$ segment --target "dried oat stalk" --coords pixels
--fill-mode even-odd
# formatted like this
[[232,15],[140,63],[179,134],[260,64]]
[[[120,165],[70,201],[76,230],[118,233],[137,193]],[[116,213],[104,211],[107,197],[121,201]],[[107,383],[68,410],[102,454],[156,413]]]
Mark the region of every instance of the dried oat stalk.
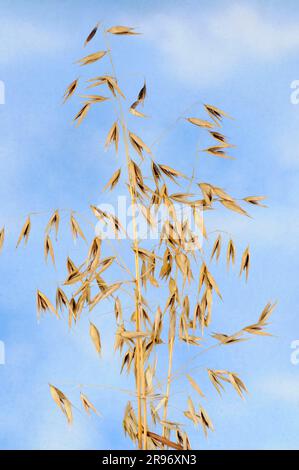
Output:
[[[213,424],[201,402],[205,400],[208,406],[209,382],[220,395],[230,385],[242,399],[247,390],[238,373],[225,369],[225,355],[221,354],[224,370],[200,369],[195,373],[188,370],[192,364],[187,361],[183,369],[176,373],[176,348],[185,348],[186,359],[193,350],[207,351],[212,347],[230,346],[256,336],[268,335],[266,326],[276,304],[268,303],[255,323],[244,327],[235,333],[216,333],[218,316],[222,314],[220,304],[224,299],[217,281],[217,272],[225,266],[233,268],[238,263],[247,280],[252,258],[248,247],[238,259],[239,249],[232,235],[221,232],[221,226],[210,232],[206,228],[211,210],[217,211],[225,217],[231,212],[233,217],[249,216],[243,205],[253,208],[263,206],[264,196],[235,197],[214,182],[197,180],[191,170],[187,175],[172,162],[159,162],[140,134],[139,124],[145,115],[140,110],[149,99],[146,82],[128,104],[117,79],[108,36],[136,36],[134,28],[126,26],[113,26],[107,29],[97,24],[85,39],[84,47],[97,40],[101,49],[82,58],[78,62],[87,73],[86,81],[75,79],[67,88],[64,95],[64,103],[77,95],[84,100],[74,120],[78,125],[87,120],[89,110],[103,114],[101,102],[106,102],[117,110],[113,122],[107,122],[108,134],[102,136],[110,161],[119,153],[112,176],[103,188],[111,190],[117,187],[127,192],[132,205],[133,241],[120,240],[111,254],[106,253],[111,247],[99,234],[90,236],[88,226],[81,228],[73,210],[67,216],[74,241],[82,239],[88,244],[85,258],[76,263],[67,257],[63,283],[56,288],[55,306],[45,294],[37,290],[37,310],[39,315],[48,312],[65,321],[67,328],[78,328],[83,315],[90,318],[91,351],[100,356],[106,353],[101,341],[102,310],[113,310],[115,319],[115,337],[114,348],[120,355],[120,372],[132,374],[136,385],[135,392],[136,406],[129,401],[124,413],[123,428],[134,444],[141,449],[191,449],[191,444],[184,426],[191,422],[196,428],[200,425],[205,435],[214,429]],[[210,157],[232,158],[226,153],[235,149],[221,129],[229,116],[224,110],[206,103],[194,116],[178,122],[183,126],[193,125],[194,140],[199,132],[207,144],[202,154],[206,166]],[[44,241],[44,256],[55,262],[52,234],[63,234],[66,227],[60,228],[65,219],[58,209],[48,215]],[[158,210],[162,205],[166,211],[157,240],[140,243],[137,228],[137,215],[141,215],[152,229],[158,222]],[[117,216],[91,204],[92,221],[112,229],[117,238],[126,233]],[[51,397],[70,423],[73,419],[71,400],[59,389],[50,384]],[[186,406],[179,415],[169,404],[176,400],[172,393],[175,380],[181,381],[187,389]],[[16,244],[27,243],[31,232],[31,217],[28,216]],[[79,398],[85,411],[97,413],[96,407],[82,391]],[[129,110],[137,131],[128,130],[125,110]],[[100,75],[91,78],[88,71],[91,64],[98,67]],[[85,90],[104,88],[106,96]],[[120,254],[125,250],[130,258],[128,266]],[[0,251],[4,242],[4,227],[0,232]],[[167,362],[163,362],[163,349],[167,348]],[[174,207],[177,203],[183,209],[179,214]],[[77,90],[86,83],[83,92]],[[225,160],[219,160],[219,165],[225,165]],[[111,71],[106,73],[110,63]]]

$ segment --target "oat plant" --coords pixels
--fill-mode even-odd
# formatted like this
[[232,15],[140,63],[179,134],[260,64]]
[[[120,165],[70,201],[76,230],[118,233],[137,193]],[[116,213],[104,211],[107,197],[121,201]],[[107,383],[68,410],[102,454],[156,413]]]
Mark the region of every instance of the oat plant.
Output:
[[[274,307],[273,303],[268,303],[256,320],[234,332],[215,332],[211,328],[214,312],[219,313],[222,301],[221,292],[213,273],[213,263],[223,263],[223,273],[235,268],[242,279],[247,280],[250,267],[250,248],[243,247],[239,256],[232,236],[219,230],[209,233],[205,230],[210,211],[233,211],[244,217],[248,216],[245,206],[263,206],[263,196],[252,196],[237,199],[213,183],[203,181],[192,172],[188,175],[160,161],[152,145],[147,145],[136,129],[148,125],[149,119],[144,109],[148,98],[146,83],[136,84],[136,97],[127,98],[118,77],[109,40],[112,35],[118,36],[120,40],[141,40],[134,28],[123,26],[115,26],[107,29],[97,24],[85,41],[84,47],[95,49],[78,61],[81,73],[90,70],[89,64],[96,64],[98,71],[96,75],[74,80],[66,89],[64,103],[78,95],[84,103],[74,119],[75,124],[87,125],[89,112],[103,114],[103,106],[111,105],[115,114],[114,122],[107,122],[107,131],[102,140],[115,164],[115,170],[104,188],[109,194],[121,183],[129,198],[132,211],[132,237],[128,236],[127,231],[115,213],[103,210],[96,203],[90,207],[93,224],[113,231],[116,240],[112,241],[101,236],[101,228],[89,239],[76,212],[69,212],[69,223],[74,239],[80,238],[88,242],[88,251],[79,266],[67,257],[65,281],[57,290],[55,302],[41,291],[37,291],[37,305],[38,315],[48,312],[59,318],[66,318],[66,328],[78,328],[81,316],[88,316],[90,321],[90,336],[98,355],[102,352],[100,329],[98,325],[102,311],[114,309],[115,315],[115,350],[120,353],[120,373],[132,374],[135,386],[133,396],[124,410],[123,423],[124,431],[138,449],[191,449],[191,444],[186,429],[200,425],[205,435],[214,428],[203,402],[205,395],[202,384],[207,379],[220,395],[225,387],[232,386],[241,398],[247,392],[246,387],[239,375],[233,371],[208,369],[199,366],[195,376],[190,370],[189,363],[196,368],[196,358],[213,348],[227,347],[256,335],[268,335],[264,330]],[[196,105],[196,116],[187,114],[177,121],[177,126],[188,126],[207,143],[203,161],[208,166],[210,158],[217,158],[223,165],[235,148],[223,134],[222,127],[225,121],[231,124],[230,116],[212,104]],[[61,210],[56,210],[50,217],[45,230],[44,255],[55,263],[54,242],[60,230]],[[61,389],[50,384],[52,398],[71,424],[73,418],[73,404]],[[171,402],[176,403],[176,395],[172,395],[173,384],[177,379],[185,384],[184,408],[179,412],[176,406],[170,409]],[[141,218],[150,232],[158,229],[158,237],[141,240],[139,228]],[[16,245],[28,241],[31,229],[31,216],[28,216]],[[81,393],[79,398],[85,411],[97,413],[97,409],[85,394]],[[193,356],[184,366],[176,361],[175,349],[186,349],[186,357]],[[0,234],[0,245],[2,249],[4,238],[4,228]],[[112,250],[108,257],[102,254]]]

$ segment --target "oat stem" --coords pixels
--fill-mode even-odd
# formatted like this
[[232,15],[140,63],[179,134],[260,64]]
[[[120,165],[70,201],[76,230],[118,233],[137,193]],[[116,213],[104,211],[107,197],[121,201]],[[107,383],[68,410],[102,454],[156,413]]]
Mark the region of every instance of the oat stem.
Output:
[[[170,389],[172,378],[173,353],[174,343],[175,337],[174,337],[170,339],[169,346],[168,368],[167,383],[166,389],[165,400],[163,416],[164,423],[167,419],[168,405],[170,393]],[[175,278],[175,282],[177,283],[178,273],[178,267],[176,266]],[[166,427],[164,424],[163,429],[163,437],[166,437]]]
[[[140,277],[140,271],[138,251],[138,239],[136,219],[136,198],[134,192],[129,169],[131,160],[130,156],[128,138],[128,132],[121,101],[117,93],[116,98],[119,109],[119,117],[121,125],[126,158],[130,197],[131,197],[132,209],[133,235],[133,242],[136,280],[135,299],[135,306],[136,310],[135,315],[135,321],[136,331],[140,331],[141,322],[140,319],[140,310],[142,306],[141,284]],[[137,338],[136,345],[136,380],[138,411],[138,445],[139,449],[147,450],[147,406],[144,367],[144,360],[142,338]],[[111,52],[111,49],[106,35],[104,32],[104,37],[113,74],[116,80],[116,72]],[[143,420],[142,417],[142,399],[143,401]]]

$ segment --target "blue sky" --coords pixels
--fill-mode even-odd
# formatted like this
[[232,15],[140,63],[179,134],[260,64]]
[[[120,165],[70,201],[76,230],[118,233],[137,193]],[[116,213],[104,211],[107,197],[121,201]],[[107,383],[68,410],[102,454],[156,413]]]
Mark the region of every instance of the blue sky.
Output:
[[[299,147],[298,142],[299,106],[291,103],[291,82],[298,79],[299,21],[296,2],[168,1],[85,1],[2,1],[0,36],[0,78],[6,85],[6,104],[0,106],[0,196],[1,200],[0,225],[7,226],[7,242],[0,258],[1,289],[0,294],[0,338],[6,345],[6,364],[0,367],[0,449],[7,449],[101,449],[127,448],[131,443],[122,435],[121,422],[127,396],[122,390],[131,386],[125,376],[119,378],[119,365],[110,345],[113,340],[112,318],[105,313],[108,303],[97,311],[94,318],[102,333],[104,355],[100,361],[95,355],[88,334],[88,319],[83,319],[79,327],[69,333],[65,322],[46,317],[38,324],[36,320],[35,291],[37,287],[52,296],[62,275],[43,263],[43,230],[52,209],[71,208],[83,214],[88,213],[88,205],[106,200],[100,191],[117,165],[112,153],[104,153],[103,144],[112,114],[105,104],[102,113],[91,113],[88,123],[77,129],[70,122],[80,106],[77,99],[61,107],[61,97],[66,86],[81,73],[73,63],[84,54],[81,43],[98,20],[108,25],[125,24],[136,26],[144,35],[134,38],[113,38],[112,43],[120,81],[128,96],[134,98],[145,77],[149,86],[145,112],[155,118],[147,121],[141,133],[145,141],[152,142],[190,105],[194,115],[201,114],[197,102],[213,103],[235,117],[224,129],[236,146],[234,162],[196,156],[194,148],[202,143],[193,128],[179,122],[161,141],[155,153],[160,160],[183,171],[195,165],[198,178],[224,187],[237,197],[262,194],[267,196],[269,209],[253,209],[248,220],[226,212],[211,218],[210,229],[217,226],[234,233],[240,251],[250,243],[253,260],[249,282],[246,286],[232,273],[221,282],[224,301],[218,308],[215,328],[231,331],[255,320],[268,300],[279,300],[270,328],[275,337],[252,341],[202,357],[198,362],[199,369],[194,376],[206,391],[208,398],[203,404],[214,422],[215,430],[206,441],[200,432],[188,428],[194,448],[216,449],[269,448],[298,449],[299,413],[299,368],[290,363],[291,342],[299,338],[297,295],[298,289],[298,209]],[[250,392],[244,403],[229,390],[220,399],[203,378],[200,366],[238,371]],[[48,393],[48,381],[61,388],[76,405],[74,426],[69,429]],[[16,237],[29,211],[42,213],[33,218],[34,228],[28,247],[15,252]],[[74,247],[67,233],[56,247],[58,263],[64,253],[79,260],[85,246],[80,241]],[[79,408],[79,384],[102,413],[102,418],[86,417]],[[187,383],[176,384],[177,408],[184,408],[182,395]],[[101,70],[108,73],[108,62],[103,63]]]

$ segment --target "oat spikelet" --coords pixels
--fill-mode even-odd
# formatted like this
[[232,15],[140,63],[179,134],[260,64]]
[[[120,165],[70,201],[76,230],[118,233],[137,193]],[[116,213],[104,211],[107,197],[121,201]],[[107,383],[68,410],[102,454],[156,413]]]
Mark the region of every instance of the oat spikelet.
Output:
[[1,251],[2,250],[5,238],[5,227],[3,227],[0,232],[0,253]]
[[146,84],[144,81],[144,84],[139,93],[138,96],[137,100],[131,105],[130,110],[131,114],[132,114],[138,117],[145,117],[147,116],[136,109],[139,105],[143,105],[146,95]]
[[151,154],[151,151],[147,145],[136,135],[131,132],[129,132],[129,136],[132,147],[133,147],[142,159],[143,159],[143,155],[142,152],[144,151],[149,154]]
[[98,51],[98,52],[91,54],[77,61],[81,66],[91,64],[101,59],[106,55],[107,51]]
[[31,221],[29,215],[22,229],[19,237],[17,243],[16,247],[18,247],[20,244],[23,239],[25,244],[27,244],[31,229]]
[[87,37],[84,43],[84,47],[93,39],[97,32],[99,27],[99,23],[97,23],[97,24],[92,30]]
[[230,261],[231,261],[233,265],[235,262],[236,251],[235,246],[232,239],[230,239],[228,243],[226,256],[227,264],[227,268],[229,268]]
[[124,26],[113,26],[107,30],[108,33],[116,35],[134,35],[141,34],[134,31],[135,28]]
[[75,92],[78,86],[78,83],[79,79],[75,79],[67,88],[64,94],[63,101],[64,104]]
[[187,377],[191,385],[197,392],[201,397],[204,397],[204,395],[202,391],[198,385],[193,378],[189,375],[187,375]]
[[54,251],[53,247],[52,242],[49,235],[46,235],[44,243],[44,252],[45,260],[47,263],[48,255],[50,254],[54,267],[55,265],[55,258]]
[[183,177],[183,174],[180,172],[166,165],[159,164],[158,166],[161,171],[167,176],[174,181],[176,180],[173,178],[182,177]]
[[115,307],[114,305],[115,316],[117,323],[121,323],[123,318],[122,317],[122,308],[121,303],[119,298],[117,297],[115,300]]
[[90,401],[87,396],[82,393],[80,393],[80,399],[84,408],[88,415],[89,414],[91,409],[97,416],[98,414],[97,410],[95,407]]
[[220,109],[212,105],[206,104],[203,106],[208,114],[217,125],[220,123],[223,117],[230,117],[227,113]]
[[80,95],[80,99],[81,98],[85,100],[87,104],[91,104],[100,103],[105,101],[109,99],[109,98],[99,95],[96,94],[92,95]]
[[73,213],[70,218],[71,229],[73,238],[75,241],[79,236],[85,241],[87,241],[84,234],[75,218],[74,219]]
[[188,121],[193,124],[197,126],[209,129],[212,129],[214,126],[211,122],[204,120],[192,117],[191,118],[187,118],[187,122]]
[[255,205],[261,207],[268,207],[260,202],[265,199],[265,196],[249,196],[242,199],[244,200],[244,201],[252,205]]
[[107,75],[103,76],[100,76],[93,78],[87,81],[92,82],[92,84],[87,88],[91,88],[95,87],[103,85],[101,84],[106,84],[114,96],[116,96],[116,91],[121,97],[125,98],[124,94],[123,94],[118,85],[117,81],[114,77]]
[[262,312],[259,318],[259,324],[263,324],[264,325],[265,323],[272,314],[274,309],[275,309],[276,305],[276,303],[273,304],[272,305],[270,301],[265,307]]
[[51,228],[55,228],[55,233],[56,239],[57,239],[59,227],[60,219],[59,211],[57,210],[56,210],[51,217],[47,225],[46,229],[46,233],[48,233],[53,229]]
[[239,214],[248,216],[248,213],[238,205],[235,201],[224,199],[225,200],[220,200],[221,204],[227,208],[228,209],[235,212],[239,213]]
[[77,121],[77,126],[79,126],[87,115],[87,114],[89,110],[91,105],[90,103],[86,103],[77,114],[74,119],[74,121]]
[[137,117],[144,118],[149,117],[132,106],[134,105],[132,105],[129,110],[131,114]]
[[112,126],[108,133],[105,144],[106,149],[107,148],[113,143],[115,144],[115,149],[116,153],[118,152],[119,136],[119,130],[117,122],[115,122]]
[[49,383],[50,391],[51,395],[54,401],[61,410],[66,417],[69,424],[72,424],[73,420],[72,411],[72,405],[71,403],[62,391],[50,384]]
[[240,277],[242,274],[242,272],[245,272],[246,276],[246,280],[247,282],[249,272],[250,264],[250,256],[249,247],[247,247],[244,252],[242,256],[240,271]]
[[56,292],[56,308],[57,312],[60,308],[61,311],[64,307],[68,308],[69,304],[67,296],[61,288],[58,288]]
[[101,343],[100,334],[98,330],[94,324],[90,322],[90,336],[98,354],[101,354]]
[[227,155],[224,149],[225,147],[226,149],[227,145],[223,146],[224,145],[221,145],[217,146],[209,147],[203,150],[205,152],[212,155],[220,158],[229,159],[234,159],[234,157]]
[[211,260],[212,260],[216,253],[216,260],[218,261],[220,256],[221,250],[221,235],[219,235],[214,244],[213,249],[212,247]]
[[121,169],[118,169],[112,176],[104,188],[104,191],[108,189],[111,190],[116,186],[119,180],[121,173]]
[[50,301],[45,295],[38,290],[37,291],[37,308],[38,316],[42,313],[49,311],[53,313],[59,318],[58,314],[52,303]]

